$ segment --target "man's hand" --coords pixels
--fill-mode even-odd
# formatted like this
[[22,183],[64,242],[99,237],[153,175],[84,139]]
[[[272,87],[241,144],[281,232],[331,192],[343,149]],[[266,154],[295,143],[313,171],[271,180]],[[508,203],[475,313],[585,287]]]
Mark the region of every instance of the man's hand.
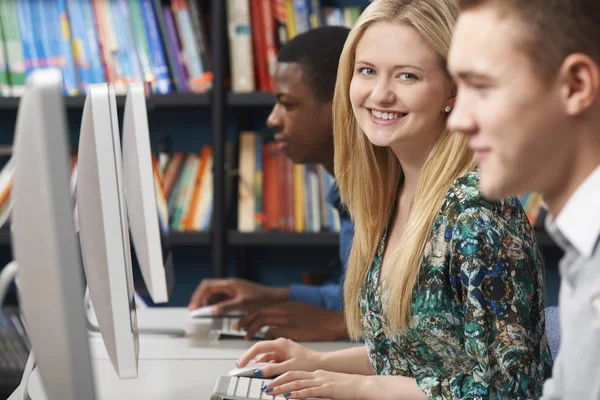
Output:
[[247,331],[246,339],[250,340],[256,331],[267,325],[271,327],[266,334],[266,339],[272,339],[283,337],[296,341],[336,341],[348,338],[343,312],[335,310],[330,310],[299,302],[288,302],[272,307],[264,308],[244,316],[234,328]]
[[209,302],[213,296],[223,296],[225,299],[218,303],[214,304],[213,315],[219,315],[226,312],[233,311],[237,311],[250,312],[266,306],[281,303],[287,301],[289,294],[289,288],[284,288],[268,287],[241,279],[233,278],[228,279],[206,279],[201,282],[195,291],[188,306],[190,310],[209,305]]

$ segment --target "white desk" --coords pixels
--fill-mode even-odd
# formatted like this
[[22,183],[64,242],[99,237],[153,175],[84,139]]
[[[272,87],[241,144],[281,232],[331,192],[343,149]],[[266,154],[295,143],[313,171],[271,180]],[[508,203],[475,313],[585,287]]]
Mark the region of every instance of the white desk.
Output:
[[[139,360],[236,360],[256,342],[237,339],[227,339],[219,341],[209,341],[208,336],[211,320],[207,318],[192,320],[188,317],[187,308],[156,308],[138,311],[138,320],[140,348]],[[301,344],[315,351],[333,351],[356,346],[361,344],[346,342],[305,342]],[[97,359],[109,359],[105,346],[99,334],[93,334],[90,341],[92,358]],[[145,334],[143,330],[171,328],[182,333],[176,336]]]
[[[116,377],[110,360],[93,360],[92,364],[96,386],[97,400],[209,400],[218,376],[227,374],[232,364],[230,360],[140,360],[138,379],[120,380]],[[33,400],[47,400],[41,384],[40,376],[36,369],[32,374],[29,386],[29,394]]]
[[[226,375],[234,367],[234,363],[254,342],[232,339],[217,341],[207,340],[211,319],[190,320],[186,308],[157,308],[145,310],[138,310],[138,325],[142,332],[139,337],[140,345],[138,379],[124,380],[118,379],[99,334],[90,335],[90,344],[93,370],[96,384],[97,400],[128,400],[132,399],[157,400],[173,399],[178,400],[209,400],[218,376]],[[332,351],[362,345],[348,342],[301,343],[316,351]],[[38,373],[35,369],[29,382],[29,392],[33,400],[46,400]],[[143,334],[144,329],[173,328],[182,334],[173,336]]]

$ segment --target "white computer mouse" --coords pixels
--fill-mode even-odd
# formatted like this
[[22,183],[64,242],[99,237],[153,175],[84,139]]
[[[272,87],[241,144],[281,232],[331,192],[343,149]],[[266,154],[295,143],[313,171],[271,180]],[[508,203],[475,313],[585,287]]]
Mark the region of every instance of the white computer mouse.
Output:
[[213,306],[204,306],[206,307],[201,307],[197,309],[193,310],[189,312],[189,317],[192,318],[212,317],[213,315]]
[[251,363],[241,368],[236,368],[228,372],[228,376],[243,377],[254,377],[254,370],[261,369],[266,366],[271,364],[269,363],[263,362],[261,363]]

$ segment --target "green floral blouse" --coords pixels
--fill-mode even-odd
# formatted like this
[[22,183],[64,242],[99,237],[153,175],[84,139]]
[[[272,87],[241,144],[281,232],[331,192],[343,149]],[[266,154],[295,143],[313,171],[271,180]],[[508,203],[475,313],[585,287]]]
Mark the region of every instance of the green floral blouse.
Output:
[[401,375],[414,378],[429,399],[529,399],[541,397],[543,381],[550,375],[552,361],[545,333],[543,260],[536,243],[534,232],[518,200],[513,197],[493,203],[483,198],[479,188],[479,173],[472,172],[456,180],[448,192],[434,224],[421,264],[418,282],[413,291],[412,321],[407,331],[389,335],[382,309],[387,298],[378,284],[381,261],[386,238],[385,232],[363,289],[360,304],[363,320],[363,333],[372,366],[378,375]]

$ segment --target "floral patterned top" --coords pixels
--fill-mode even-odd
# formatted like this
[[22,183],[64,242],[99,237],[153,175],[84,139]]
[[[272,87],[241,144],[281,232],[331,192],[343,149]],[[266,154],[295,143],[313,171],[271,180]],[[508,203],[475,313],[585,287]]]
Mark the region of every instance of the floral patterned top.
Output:
[[412,320],[408,330],[389,336],[383,311],[386,297],[378,283],[383,251],[386,237],[385,233],[363,288],[360,303],[363,320],[363,334],[372,366],[377,375],[401,375],[414,378],[429,399],[529,399],[541,397],[543,381],[550,375],[552,361],[545,333],[543,260],[537,246],[534,232],[518,200],[514,198],[491,202],[483,198],[479,188],[479,173],[471,172],[456,180],[449,190],[433,226],[422,260],[417,284],[413,290]]

